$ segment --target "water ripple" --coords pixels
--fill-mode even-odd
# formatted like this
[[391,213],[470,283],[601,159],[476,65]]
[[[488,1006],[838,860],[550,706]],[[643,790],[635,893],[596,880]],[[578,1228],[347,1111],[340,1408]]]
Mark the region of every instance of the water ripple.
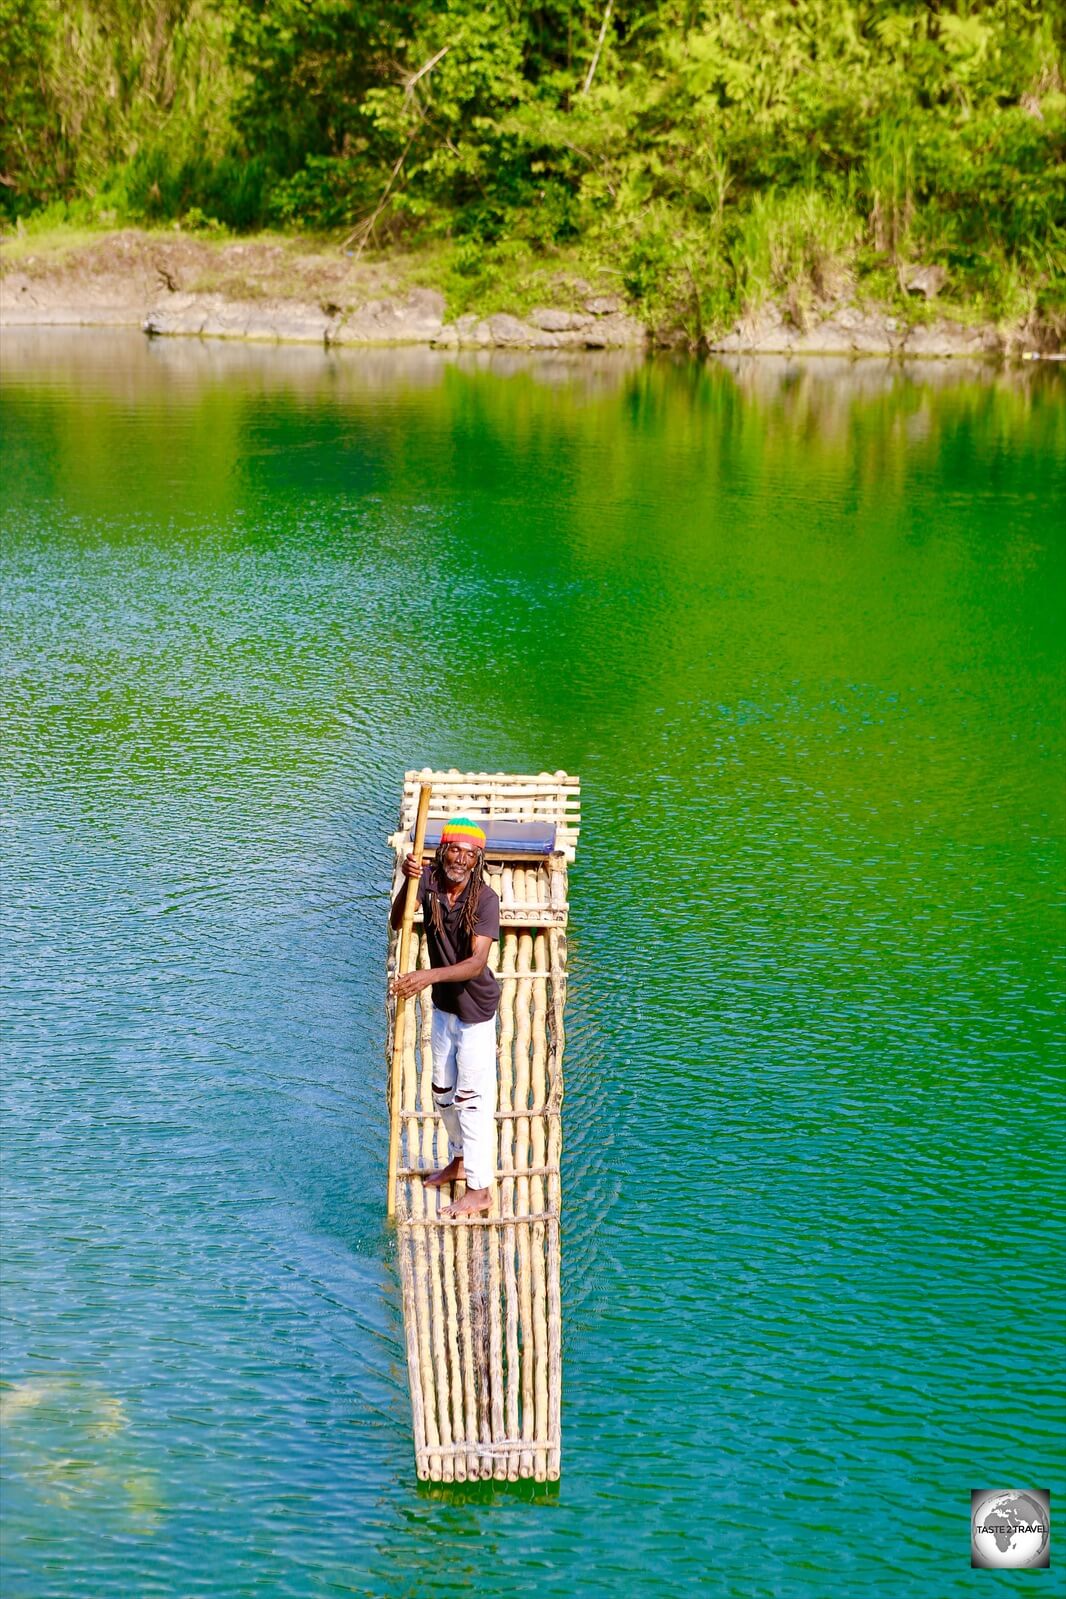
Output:
[[[1047,514],[1066,484],[1066,404],[1048,375],[862,369],[457,362],[424,354],[354,357],[9,334],[3,376],[5,1069],[3,1087],[5,1590],[38,1599],[279,1595],[607,1594],[697,1592],[814,1599],[843,1584],[856,1596],[962,1594],[970,1487],[1059,1481],[1063,1430],[1053,1283],[1061,1254],[1063,741],[1061,531]],[[584,832],[573,878],[563,1166],[564,1476],[558,1491],[415,1485],[393,1241],[381,1218],[385,1159],[383,964],[391,830],[403,770],[421,762],[498,769],[571,768],[584,780]]]

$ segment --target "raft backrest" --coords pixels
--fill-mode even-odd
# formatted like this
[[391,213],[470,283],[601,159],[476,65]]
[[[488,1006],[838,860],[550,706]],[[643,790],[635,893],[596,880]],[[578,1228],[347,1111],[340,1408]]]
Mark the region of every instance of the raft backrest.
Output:
[[439,841],[439,824],[453,815],[464,815],[486,827],[491,821],[555,826],[552,850],[513,851],[517,854],[559,852],[572,863],[580,827],[580,780],[562,771],[526,775],[474,773],[462,773],[455,769],[436,771],[427,769],[406,772],[401,813],[401,831],[409,834],[413,828],[420,785],[430,781],[433,789],[429,813],[430,828],[437,826],[436,837]]
[[[470,818],[479,822],[486,834],[485,852],[488,858],[499,859],[545,857],[555,852],[557,825],[551,822],[522,822],[512,819],[477,818]],[[439,845],[443,826],[443,819],[427,824],[425,839],[425,853],[435,850]],[[408,829],[408,836],[413,844],[413,829]]]

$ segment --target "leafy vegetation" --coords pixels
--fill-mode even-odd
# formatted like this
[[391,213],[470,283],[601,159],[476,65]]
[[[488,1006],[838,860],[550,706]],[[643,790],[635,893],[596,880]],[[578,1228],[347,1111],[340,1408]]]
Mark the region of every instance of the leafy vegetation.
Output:
[[519,285],[536,266],[609,274],[652,320],[698,338],[773,295],[801,322],[813,304],[846,294],[902,300],[907,265],[941,266],[948,301],[980,317],[1066,320],[1066,123],[1062,9],[1038,0],[782,0],[767,6],[688,0],[546,0],[532,7],[496,0],[72,0],[0,0],[0,204],[9,216],[114,222],[185,219],[187,225],[328,231],[354,250],[425,249],[459,302],[483,303]]

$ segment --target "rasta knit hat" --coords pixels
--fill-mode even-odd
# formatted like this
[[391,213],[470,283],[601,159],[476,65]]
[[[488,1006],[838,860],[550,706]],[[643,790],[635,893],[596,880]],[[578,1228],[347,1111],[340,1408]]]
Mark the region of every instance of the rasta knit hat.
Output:
[[453,817],[444,824],[441,835],[441,846],[451,842],[464,843],[483,850],[486,843],[486,835],[482,828],[468,818],[462,817]]

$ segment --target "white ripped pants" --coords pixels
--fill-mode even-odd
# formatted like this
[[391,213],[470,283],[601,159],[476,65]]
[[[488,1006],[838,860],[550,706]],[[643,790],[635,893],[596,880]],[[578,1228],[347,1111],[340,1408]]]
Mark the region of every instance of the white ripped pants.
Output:
[[449,1158],[463,1157],[467,1187],[480,1189],[491,1186],[495,1174],[497,1146],[495,1122],[497,1079],[496,1018],[465,1024],[455,1015],[434,1009],[431,1036],[433,1099],[449,1135]]

